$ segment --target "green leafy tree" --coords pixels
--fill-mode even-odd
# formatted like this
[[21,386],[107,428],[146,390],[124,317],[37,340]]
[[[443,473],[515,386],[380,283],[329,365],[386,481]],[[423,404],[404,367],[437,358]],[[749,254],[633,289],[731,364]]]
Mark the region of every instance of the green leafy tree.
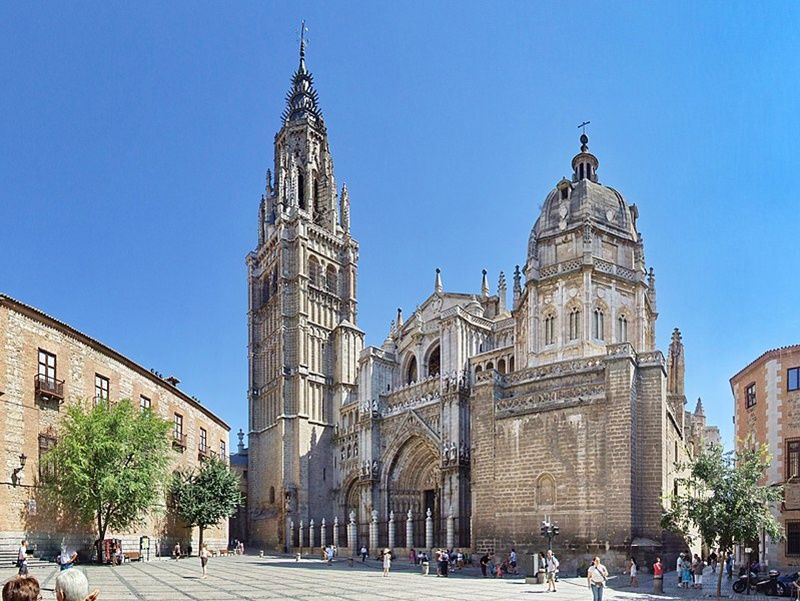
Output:
[[197,526],[199,530],[199,548],[202,549],[205,529],[218,523],[222,520],[231,516],[242,503],[239,478],[228,467],[223,461],[213,458],[204,462],[199,470],[175,473],[171,488],[172,497],[177,513],[189,527]]
[[59,442],[46,457],[56,476],[45,483],[46,490],[64,515],[76,515],[82,522],[94,524],[98,538],[98,558],[102,562],[102,543],[109,528],[113,531],[124,531],[142,522],[149,511],[163,495],[168,476],[170,452],[167,434],[172,425],[149,410],[141,411],[127,399],[114,403],[99,403],[88,410],[80,405],[70,405],[60,430]]
[[[691,542],[695,532],[709,545],[717,544],[722,556],[733,549],[735,543],[746,544],[760,538],[762,532],[774,539],[780,539],[782,535],[781,527],[771,512],[771,508],[782,499],[782,486],[762,484],[771,461],[766,445],[756,446],[748,442],[741,451],[725,453],[720,445],[713,445],[703,451],[683,467],[688,475],[678,480],[679,492],[667,498],[669,507],[662,519],[662,527],[680,534]],[[722,568],[717,579],[717,596],[721,595]]]

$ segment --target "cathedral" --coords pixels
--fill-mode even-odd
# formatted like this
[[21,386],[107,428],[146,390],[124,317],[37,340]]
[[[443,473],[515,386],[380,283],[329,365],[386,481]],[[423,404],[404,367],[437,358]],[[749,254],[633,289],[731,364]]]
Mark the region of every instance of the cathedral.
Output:
[[657,298],[655,272],[646,262],[643,239],[637,227],[638,207],[599,180],[599,163],[583,134],[568,176],[557,180],[532,228],[524,257],[508,282],[502,272],[493,290],[484,270],[480,291],[448,292],[437,269],[430,295],[408,316],[399,310],[381,347],[366,347],[357,322],[357,274],[359,246],[350,229],[351,200],[346,186],[337,187],[327,129],[301,40],[299,65],[292,79],[258,215],[258,245],[247,257],[249,293],[249,373],[248,530],[251,545],[282,550],[327,545],[408,548],[459,547],[475,552],[541,549],[540,522],[546,518],[561,525],[554,549],[577,563],[601,551],[612,563],[639,549],[643,558],[682,545],[659,527],[664,497],[675,489],[676,461],[685,460],[705,439],[707,430],[700,402],[695,412],[685,411],[683,343],[675,329],[666,357],[656,347]]

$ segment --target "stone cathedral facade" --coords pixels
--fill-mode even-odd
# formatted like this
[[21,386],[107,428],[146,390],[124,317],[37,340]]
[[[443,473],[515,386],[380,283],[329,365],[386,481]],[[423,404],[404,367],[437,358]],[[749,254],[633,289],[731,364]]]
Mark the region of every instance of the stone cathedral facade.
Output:
[[274,142],[274,171],[269,172],[259,211],[258,247],[247,256],[249,287],[249,530],[252,544],[278,549],[327,543],[411,547],[441,545],[501,551],[541,548],[538,524],[546,516],[560,523],[562,555],[578,558],[599,551],[622,556],[638,549],[651,554],[678,543],[659,528],[663,496],[674,490],[675,464],[705,440],[705,416],[685,411],[683,343],[676,329],[666,358],[656,347],[657,301],[655,271],[647,267],[636,207],[598,179],[598,163],[583,135],[568,178],[561,178],[547,197],[530,234],[525,258],[513,272],[510,295],[503,272],[493,292],[484,270],[480,290],[468,293],[446,292],[438,269],[431,294],[406,318],[399,309],[382,346],[364,348],[364,333],[357,326],[356,280],[359,248],[350,231],[350,199],[346,186],[336,187],[327,132],[301,41],[300,64],[292,79],[282,126]]

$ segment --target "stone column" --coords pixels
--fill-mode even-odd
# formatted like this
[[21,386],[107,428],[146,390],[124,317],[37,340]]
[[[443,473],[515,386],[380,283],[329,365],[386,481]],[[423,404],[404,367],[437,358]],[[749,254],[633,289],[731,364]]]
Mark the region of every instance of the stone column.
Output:
[[287,530],[287,540],[286,544],[287,548],[287,551],[289,551],[293,548],[294,523],[292,519],[289,519],[289,527]]
[[325,548],[327,539],[326,532],[326,522],[324,516],[321,521],[320,532],[320,547]]
[[339,527],[338,516],[335,516],[333,526],[333,539],[332,544],[337,547],[339,543]]
[[303,520],[300,520],[299,525],[299,547],[302,553],[302,549],[304,546],[304,527]]
[[377,510],[372,510],[372,517],[369,526],[369,535],[370,553],[376,552],[378,547],[378,514]]
[[347,541],[351,556],[355,556],[358,552],[357,545],[357,536],[355,520],[355,512],[351,511],[349,515],[349,521],[347,525]]
[[425,530],[425,541],[426,549],[428,550],[432,549],[434,544],[433,535],[433,524],[432,511],[429,507],[426,511]]
[[413,514],[410,508],[407,513],[406,528],[406,547],[410,549],[414,547],[413,532]]
[[446,534],[446,543],[448,549],[453,549],[455,545],[454,544],[454,518],[452,508],[451,506],[447,517]]
[[314,526],[314,522],[313,518],[312,518],[309,523],[309,548],[313,548],[315,545]]
[[394,549],[395,545],[395,529],[394,514],[393,510],[389,513],[388,532],[388,546],[390,550]]

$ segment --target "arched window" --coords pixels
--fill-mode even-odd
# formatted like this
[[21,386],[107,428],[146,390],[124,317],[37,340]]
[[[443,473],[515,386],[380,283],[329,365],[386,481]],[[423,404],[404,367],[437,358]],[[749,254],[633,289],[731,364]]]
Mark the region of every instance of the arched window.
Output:
[[506,363],[504,359],[499,359],[497,368],[500,374],[505,374],[506,372]]
[[569,340],[577,340],[580,335],[580,311],[577,307],[573,307],[569,315]]
[[269,501],[270,505],[275,503],[275,489],[273,485],[271,488],[270,486],[269,497]]
[[328,265],[326,272],[326,287],[327,291],[335,294],[337,291],[337,273],[336,268],[332,265]]
[[487,370],[491,370],[494,369],[494,365],[491,361],[486,364],[486,368]]
[[599,308],[595,308],[593,315],[593,338],[600,340],[604,340],[604,312]]
[[515,370],[515,360],[513,356],[512,356],[509,361],[509,371],[512,372]]
[[347,448],[347,453],[346,455],[349,460],[351,457],[352,449],[350,445],[348,445]]
[[305,191],[305,183],[303,174],[298,170],[297,177],[297,197],[298,205],[301,209],[306,210]]
[[627,319],[625,315],[619,315],[617,322],[617,342],[628,342],[628,336]]
[[537,480],[536,489],[537,504],[539,507],[546,506],[553,506],[556,502],[556,490],[554,478],[549,474],[541,474]]
[[441,366],[440,353],[440,348],[438,344],[430,354],[428,360],[428,376],[432,376],[439,375]]
[[353,455],[354,457],[358,457],[359,450],[358,449],[358,445],[356,442],[353,446]]
[[412,356],[408,363],[406,370],[406,374],[405,380],[407,384],[414,382],[416,382],[418,378],[418,374],[416,357]]
[[478,365],[475,370],[476,375],[477,374],[482,372],[482,367],[479,365]]
[[312,256],[309,258],[308,265],[309,285],[316,287],[320,286],[321,271],[319,263],[316,258]]
[[544,341],[545,345],[550,345],[555,343],[555,317],[552,313],[545,316],[544,323]]

